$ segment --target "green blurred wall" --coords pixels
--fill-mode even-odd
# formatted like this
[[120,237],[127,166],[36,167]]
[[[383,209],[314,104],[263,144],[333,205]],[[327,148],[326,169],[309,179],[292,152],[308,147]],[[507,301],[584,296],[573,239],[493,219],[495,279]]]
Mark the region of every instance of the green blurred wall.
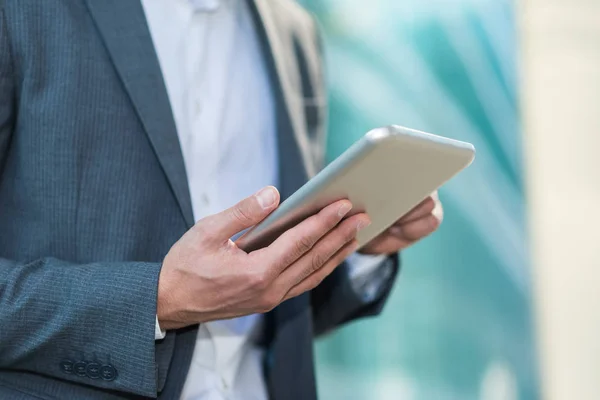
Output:
[[440,191],[446,212],[444,222],[438,233],[403,254],[403,272],[382,317],[356,323],[319,342],[317,349],[319,390],[323,399],[538,399],[532,326],[525,229],[518,104],[515,26],[513,3],[503,0],[439,0],[435,1],[399,0],[304,0],[303,4],[317,15],[324,35],[330,90],[330,124],[328,156],[331,160],[371,128],[394,123],[472,142],[477,147],[477,159],[471,167]]

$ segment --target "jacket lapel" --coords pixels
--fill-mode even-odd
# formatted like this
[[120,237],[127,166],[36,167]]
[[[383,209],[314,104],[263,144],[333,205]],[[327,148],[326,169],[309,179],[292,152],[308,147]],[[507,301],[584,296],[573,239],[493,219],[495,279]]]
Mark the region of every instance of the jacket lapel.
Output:
[[[263,35],[265,53],[272,69],[273,81],[278,102],[278,125],[280,154],[285,154],[286,157],[280,157],[282,165],[281,182],[296,181],[300,174],[302,180],[306,180],[306,175],[311,176],[316,175],[315,164],[311,159],[310,147],[306,124],[304,117],[304,106],[301,92],[293,87],[293,82],[300,82],[300,74],[294,52],[293,38],[291,32],[286,32],[284,27],[279,27],[277,16],[273,6],[273,0],[252,0],[259,29]],[[299,156],[299,165],[285,165],[292,153]],[[301,169],[291,173],[293,176],[285,176],[285,169],[292,169],[297,167]],[[293,139],[292,141],[287,134],[283,137],[291,128]],[[282,122],[289,125],[283,130]],[[299,186],[294,188],[292,192],[299,188]],[[282,148],[283,144],[287,148]]]
[[146,132],[156,155],[173,191],[187,225],[191,227],[194,222],[190,196],[185,167],[171,108],[160,68],[142,6],[139,0],[86,0],[90,12],[102,37],[120,78],[134,106]]
[[[279,161],[280,189],[282,200],[286,199],[304,184],[310,176],[314,175],[317,171],[313,171],[315,165],[311,161],[302,99],[290,83],[300,79],[295,61],[294,54],[289,50],[294,48],[285,42],[284,32],[279,32],[276,22],[275,14],[271,7],[271,0],[254,0],[252,9],[258,30],[262,37],[262,47],[270,74],[274,95],[276,100]],[[270,381],[281,381],[277,375],[277,368],[273,365],[275,361],[273,357],[275,353],[279,353],[276,347],[290,338],[280,333],[287,324],[308,309],[309,303],[309,294],[304,294],[283,303],[267,314],[266,335],[265,342],[271,344],[270,354],[266,361],[266,368],[270,375]],[[279,369],[280,373],[285,369]]]

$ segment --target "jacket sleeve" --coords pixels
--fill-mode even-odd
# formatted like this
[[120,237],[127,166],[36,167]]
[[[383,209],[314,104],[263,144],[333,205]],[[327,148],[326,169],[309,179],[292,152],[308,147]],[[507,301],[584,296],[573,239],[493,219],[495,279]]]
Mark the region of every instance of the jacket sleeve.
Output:
[[[155,342],[154,331],[158,279],[161,267],[161,263],[97,263],[78,265],[51,258],[22,262],[6,259],[6,255],[0,254],[0,369],[27,371],[97,387],[155,397],[164,384],[174,344],[174,334],[169,334],[163,341]],[[14,126],[16,98],[10,47],[4,12],[4,0],[0,0],[0,177],[2,176]],[[0,220],[0,235],[11,235],[5,228]]]
[[370,275],[370,279],[378,281],[376,294],[365,296],[365,292],[358,290],[351,278],[349,272],[348,265],[341,265],[316,288],[311,293],[311,305],[313,312],[313,323],[315,335],[319,336],[325,334],[342,325],[355,319],[378,315],[382,310],[392,289],[400,268],[400,257],[395,254],[385,259],[375,272]]
[[154,397],[164,384],[174,344],[174,337],[170,334],[163,341],[154,342],[157,287],[161,265],[154,263],[96,263],[77,265],[51,258],[22,263],[0,258],[0,368],[29,371],[92,386]]

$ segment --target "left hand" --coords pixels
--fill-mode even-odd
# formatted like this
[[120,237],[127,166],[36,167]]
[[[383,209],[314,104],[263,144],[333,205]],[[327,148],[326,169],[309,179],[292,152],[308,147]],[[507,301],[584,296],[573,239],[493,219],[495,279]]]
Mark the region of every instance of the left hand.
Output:
[[359,253],[376,255],[381,254],[392,254],[404,249],[434,232],[438,228],[442,221],[443,217],[443,209],[437,191],[424,200],[396,222],[389,228],[359,250]]

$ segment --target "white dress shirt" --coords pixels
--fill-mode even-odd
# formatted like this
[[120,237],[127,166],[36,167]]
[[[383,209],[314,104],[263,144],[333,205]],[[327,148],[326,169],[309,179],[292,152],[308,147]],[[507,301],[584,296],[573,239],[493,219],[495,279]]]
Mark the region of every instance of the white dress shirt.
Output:
[[[177,129],[187,173],[194,216],[198,220],[231,206],[265,186],[278,184],[278,162],[274,100],[264,59],[247,0],[142,0],[148,23],[165,81]],[[250,400],[268,398],[262,367],[264,350],[255,344],[255,338],[261,334],[263,315],[256,314],[234,319],[200,324],[191,365],[181,399]],[[374,296],[380,281],[374,278],[372,286],[364,285],[365,279],[381,264],[382,258],[352,255],[350,274],[357,281],[361,281],[361,295]],[[156,339],[164,338],[157,321]]]

